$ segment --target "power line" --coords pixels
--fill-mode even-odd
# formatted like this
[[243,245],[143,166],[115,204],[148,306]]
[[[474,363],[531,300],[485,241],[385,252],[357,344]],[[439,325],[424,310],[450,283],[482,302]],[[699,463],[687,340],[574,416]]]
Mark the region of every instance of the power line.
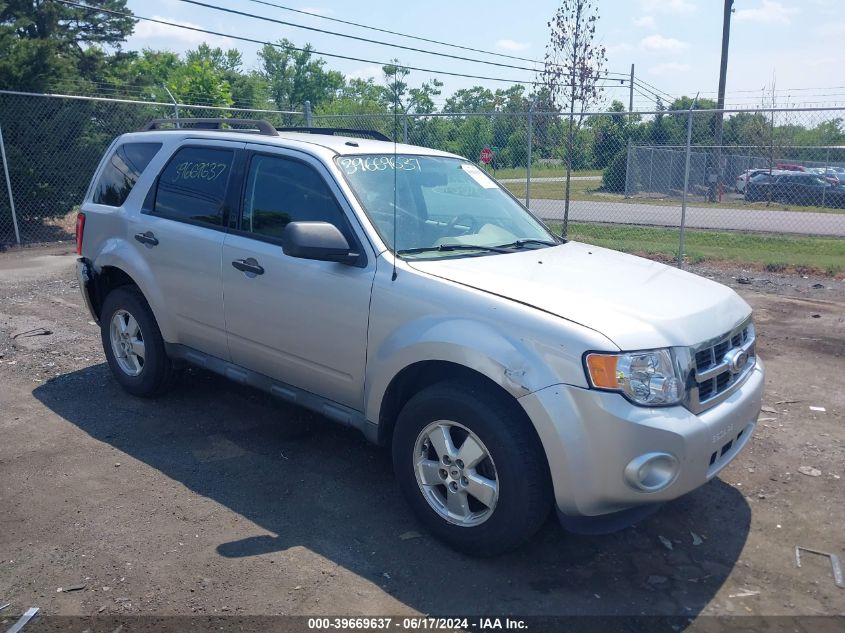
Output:
[[[247,0],[253,3],[272,7],[320,19],[348,25],[356,27],[424,42],[494,56],[537,64],[546,65],[545,61],[486,50],[456,44],[395,31],[323,15],[282,5],[264,0]],[[609,71],[605,74],[615,76],[628,77],[628,73]],[[399,45],[389,44],[395,46]]]
[[[377,65],[395,65],[391,62],[386,62],[321,51],[314,49],[306,49],[294,46],[275,43],[248,37],[229,34],[202,28],[134,14],[98,7],[94,7],[69,0],[52,0],[55,2],[100,13],[105,13],[159,24],[172,27],[260,45],[267,45],[284,50],[303,52],[329,57]],[[542,85],[542,82],[467,74],[399,64],[394,64],[408,70],[465,78],[530,85]]]
[[655,91],[663,95],[671,100],[675,100],[675,96],[660,89],[639,77],[635,77],[635,83],[641,84],[641,87],[645,87],[650,88],[652,92]]
[[[286,21],[238,10],[206,3],[199,0],[179,0],[182,2],[245,17],[325,34],[377,45],[384,46],[463,61],[531,72],[539,72],[543,69],[526,67],[455,55],[392,43],[349,34],[332,31]],[[531,60],[532,63],[546,66],[545,62]],[[605,76],[609,74],[627,76],[619,73],[606,72]],[[571,73],[562,73],[561,76],[570,77]],[[270,4],[262,1],[261,4]]]
[[542,61],[464,46],[456,44],[403,33],[332,17],[293,8],[270,2],[263,0],[247,0],[254,3],[268,6],[321,19],[365,29],[415,40],[494,56],[533,63],[543,64]]
[[498,67],[534,72],[538,72],[539,69],[472,58],[422,49],[378,40],[374,40],[364,37],[332,31],[285,21],[225,7],[218,6],[195,0],[179,0],[179,1],[215,10],[250,18],[334,36],[346,38],[367,43],[401,49],[409,51],[449,58],[457,60],[490,65]]
[[[316,55],[383,66],[388,65],[394,65],[393,62],[387,62],[298,47],[290,45],[284,45],[248,37],[229,34],[202,28],[134,14],[98,7],[94,7],[69,0],[53,0],[59,3],[99,13],[103,13],[145,21],[172,27],[260,45],[267,45],[284,50],[310,53]],[[477,75],[399,64],[395,65],[408,70],[456,77],[534,86],[543,84],[543,82]]]

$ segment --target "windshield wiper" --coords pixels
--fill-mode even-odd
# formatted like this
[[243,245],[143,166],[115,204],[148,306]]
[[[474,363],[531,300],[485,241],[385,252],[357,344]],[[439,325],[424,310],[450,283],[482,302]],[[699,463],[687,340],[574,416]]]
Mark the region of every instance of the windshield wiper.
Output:
[[527,245],[557,246],[561,242],[554,242],[546,240],[534,239],[529,238],[525,239],[519,239],[513,242],[507,244],[499,245],[496,247],[503,249],[523,248]]
[[401,255],[406,254],[415,254],[429,252],[471,251],[480,251],[504,253],[511,252],[508,248],[493,246],[488,246],[464,244],[443,244],[438,246],[413,248],[398,250],[397,253]]

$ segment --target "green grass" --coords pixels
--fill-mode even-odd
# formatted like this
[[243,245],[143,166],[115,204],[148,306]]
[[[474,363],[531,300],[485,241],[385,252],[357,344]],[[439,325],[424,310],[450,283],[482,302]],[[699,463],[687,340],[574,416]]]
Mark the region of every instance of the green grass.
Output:
[[[565,167],[557,166],[532,166],[532,179],[544,177],[565,177],[566,173]],[[526,168],[522,167],[516,168],[497,169],[494,176],[498,179],[526,178]],[[572,172],[572,176],[581,176],[602,177],[602,170],[581,170]],[[490,173],[493,173],[491,169]]]
[[[716,231],[686,230],[685,247],[687,261],[694,263],[710,261],[722,261],[753,265],[772,271],[780,271],[791,267],[811,269],[831,275],[841,274],[845,262],[845,240],[840,238],[803,237]],[[648,227],[571,223],[568,235],[571,239],[626,252],[662,258],[676,258],[679,239],[679,230]],[[551,224],[553,230],[559,233],[560,225]]]
[[[680,207],[682,201],[678,198],[657,198],[637,197],[627,198],[622,195],[603,192],[599,190],[597,181],[570,181],[570,199],[578,201],[607,202],[614,202],[630,204],[646,204],[660,206]],[[825,207],[788,205],[774,202],[766,206],[766,202],[748,203],[741,199],[713,203],[707,202],[696,196],[689,196],[688,205],[697,207],[741,209],[758,209],[839,214],[845,213],[845,209],[840,209]],[[531,186],[531,199],[564,199],[565,182],[533,182]],[[521,199],[525,199],[526,189],[525,183],[506,183],[505,185],[512,194]]]

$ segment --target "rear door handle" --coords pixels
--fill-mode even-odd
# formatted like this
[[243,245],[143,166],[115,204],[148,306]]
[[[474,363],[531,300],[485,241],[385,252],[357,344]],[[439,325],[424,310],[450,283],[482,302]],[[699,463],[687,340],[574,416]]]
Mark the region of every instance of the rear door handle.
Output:
[[253,258],[249,258],[245,259],[239,259],[231,262],[233,267],[248,274],[258,275],[262,275],[265,271],[263,267],[259,265],[257,261]]
[[159,241],[154,235],[151,231],[148,231],[144,233],[139,233],[135,234],[134,238],[139,242],[143,244],[151,246],[155,246],[159,244]]

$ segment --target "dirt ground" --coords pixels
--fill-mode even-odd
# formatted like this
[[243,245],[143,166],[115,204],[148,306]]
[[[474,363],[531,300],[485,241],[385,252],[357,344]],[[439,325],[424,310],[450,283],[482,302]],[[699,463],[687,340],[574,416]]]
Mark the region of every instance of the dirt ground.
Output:
[[[11,603],[6,616],[36,605],[49,615],[182,614],[507,614],[804,615],[845,614],[845,590],[835,587],[828,560],[807,553],[798,569],[793,555],[796,544],[845,556],[845,281],[701,267],[696,271],[734,286],[755,309],[760,351],[768,370],[764,412],[749,446],[715,481],[664,507],[637,526],[609,536],[579,536],[563,532],[552,519],[530,544],[515,553],[490,560],[473,560],[445,548],[426,534],[400,498],[386,451],[367,443],[362,436],[265,395],[201,371],[189,371],[175,392],[156,400],[138,400],[122,392],[110,376],[101,351],[98,330],[82,306],[69,251],[56,248],[0,253],[0,604]],[[14,621],[9,615],[0,624],[3,631]]]

